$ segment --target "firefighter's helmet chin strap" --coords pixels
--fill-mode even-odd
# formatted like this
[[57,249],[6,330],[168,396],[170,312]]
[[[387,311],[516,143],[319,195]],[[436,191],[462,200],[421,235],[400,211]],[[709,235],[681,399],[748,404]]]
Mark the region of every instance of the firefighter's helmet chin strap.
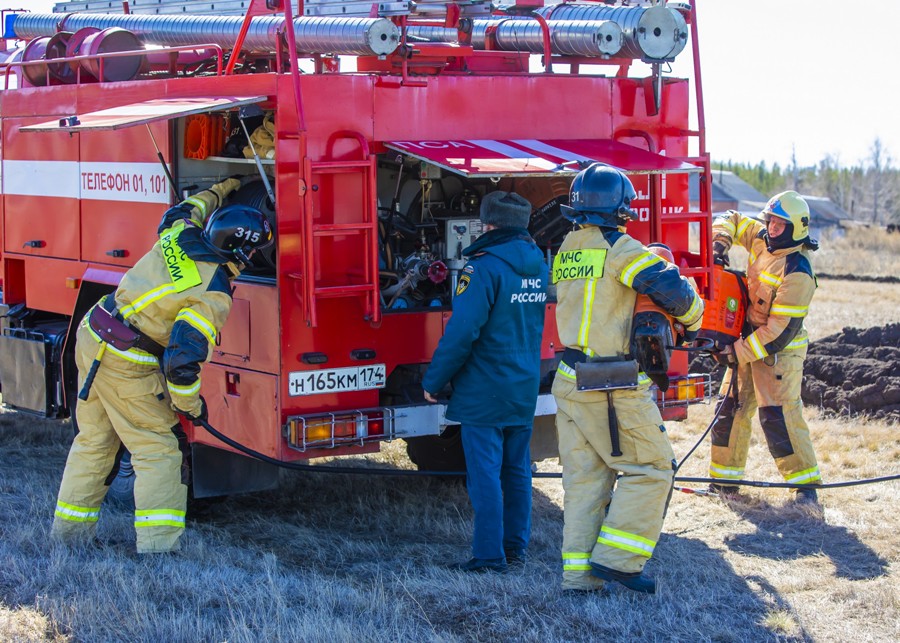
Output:
[[235,261],[229,261],[223,265],[229,273],[229,279],[235,279],[240,276],[244,268],[247,267],[243,263]]

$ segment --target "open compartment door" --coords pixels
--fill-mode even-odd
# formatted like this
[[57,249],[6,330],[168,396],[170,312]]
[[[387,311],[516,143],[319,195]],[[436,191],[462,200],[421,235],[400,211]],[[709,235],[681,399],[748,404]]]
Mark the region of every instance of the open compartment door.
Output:
[[599,162],[615,167],[627,174],[699,173],[702,169],[694,165],[609,139],[527,140],[482,140],[413,141],[392,141],[384,143],[387,147],[468,178],[547,177],[574,175],[587,164]]
[[167,98],[155,99],[133,103],[98,111],[79,114],[42,123],[22,127],[19,131],[60,131],[75,132],[105,130],[117,130],[144,124],[202,113],[223,110],[264,101],[268,98],[264,96],[207,96],[201,97]]

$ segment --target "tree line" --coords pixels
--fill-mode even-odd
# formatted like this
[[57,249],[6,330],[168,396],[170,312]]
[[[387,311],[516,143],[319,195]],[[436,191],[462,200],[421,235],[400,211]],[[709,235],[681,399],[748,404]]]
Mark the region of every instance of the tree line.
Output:
[[749,163],[713,162],[712,168],[730,171],[765,195],[770,195],[786,190],[794,190],[805,195],[826,197],[849,213],[853,219],[879,225],[900,222],[900,172],[880,138],[875,138],[867,158],[855,165],[849,167],[842,164],[838,154],[828,154],[814,166],[801,166],[797,163],[796,154],[792,155],[791,164],[783,169],[777,162],[769,166],[763,161],[755,165]]

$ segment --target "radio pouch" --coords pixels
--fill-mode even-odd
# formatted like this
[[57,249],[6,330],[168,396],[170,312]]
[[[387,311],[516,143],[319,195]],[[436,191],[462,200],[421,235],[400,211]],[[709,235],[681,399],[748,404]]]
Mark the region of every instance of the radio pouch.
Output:
[[604,361],[600,360],[579,362],[575,364],[576,389],[580,391],[629,389],[638,388],[638,364],[636,360],[613,359]]
[[89,325],[100,338],[106,343],[121,351],[126,351],[134,347],[139,339],[138,333],[113,316],[104,308],[100,305],[96,305],[92,310],[89,317]]

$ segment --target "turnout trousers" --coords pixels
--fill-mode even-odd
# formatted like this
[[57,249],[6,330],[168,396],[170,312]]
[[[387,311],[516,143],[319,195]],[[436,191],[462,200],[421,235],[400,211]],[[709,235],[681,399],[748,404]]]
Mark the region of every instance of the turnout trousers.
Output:
[[[79,429],[69,453],[61,484],[51,533],[62,541],[93,539],[102,502],[118,466],[118,455],[122,444],[130,451],[136,477],[134,486],[136,543],[138,553],[164,552],[178,549],[178,541],[184,529],[187,493],[186,441],[180,444],[179,436],[183,436],[177,415],[171,409],[162,374],[155,358],[148,354],[143,358],[133,350],[119,354],[107,346],[87,400],[78,400],[76,413]],[[80,390],[101,344],[83,320],[77,332],[76,357]]]
[[674,455],[658,409],[645,384],[634,390],[613,391],[613,402],[618,421],[621,456],[613,456],[608,420],[607,395],[602,391],[578,392],[573,381],[558,373],[552,386],[558,407],[557,420],[560,460],[563,467],[564,521],[562,556],[564,589],[592,589],[602,585],[602,581],[590,575],[590,562],[624,573],[640,572],[653,552],[661,532],[665,513],[671,496],[674,473]]
[[808,428],[802,414],[801,387],[806,348],[780,352],[771,366],[763,360],[737,365],[737,401],[733,395],[728,396],[735,368],[728,368],[719,393],[725,398],[719,417],[711,431],[712,446],[711,450],[710,477],[720,479],[723,484],[743,478],[749,447],[753,414],[758,410],[760,423],[770,452],[786,482],[815,484],[822,481]]
[[472,547],[472,558],[493,561],[505,559],[506,550],[523,556],[528,546],[531,526],[532,486],[530,451],[532,424],[503,427],[479,426],[462,424],[461,434],[467,469],[467,488],[474,513],[474,529]]

